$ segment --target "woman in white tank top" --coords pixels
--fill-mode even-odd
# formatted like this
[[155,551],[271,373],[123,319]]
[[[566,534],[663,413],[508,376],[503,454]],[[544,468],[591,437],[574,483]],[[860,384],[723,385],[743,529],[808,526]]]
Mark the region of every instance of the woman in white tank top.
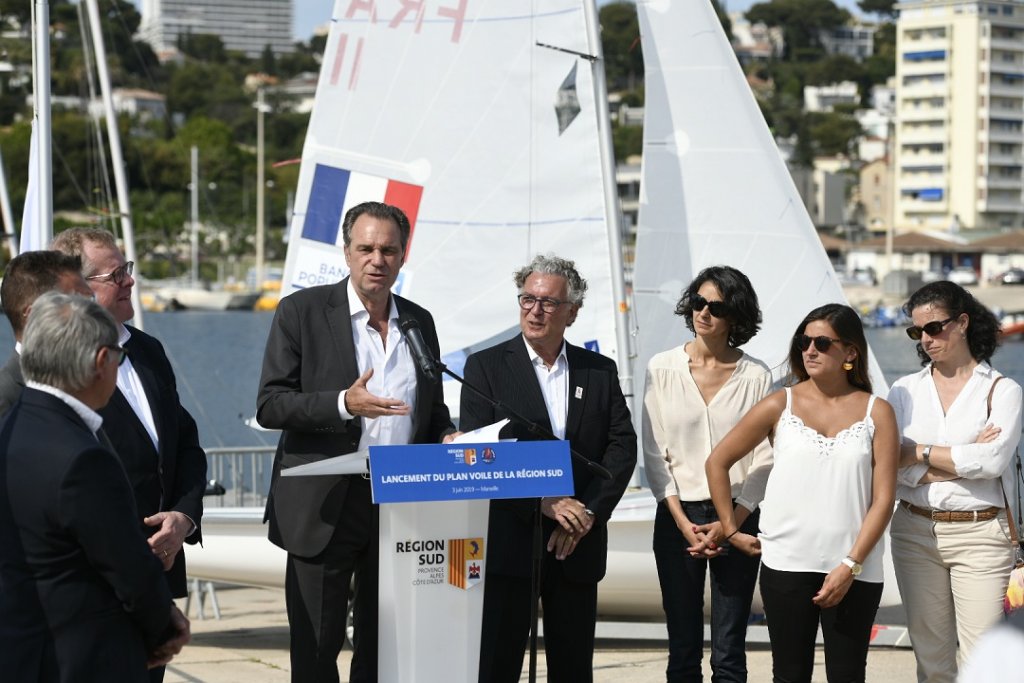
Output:
[[[893,411],[886,401],[872,397],[867,365],[867,346],[859,316],[848,305],[830,304],[811,311],[798,327],[790,351],[790,367],[795,384],[760,401],[717,446],[706,462],[707,479],[724,534],[734,546],[762,556],[761,589],[773,655],[774,681],[811,681],[816,634],[820,623],[825,645],[826,672],[829,681],[864,681],[871,628],[882,592],[882,546],[878,543],[893,511],[898,453],[898,432]],[[760,533],[756,539],[739,531],[733,518],[728,473],[732,464],[768,435],[774,444],[774,464],[761,507]]]

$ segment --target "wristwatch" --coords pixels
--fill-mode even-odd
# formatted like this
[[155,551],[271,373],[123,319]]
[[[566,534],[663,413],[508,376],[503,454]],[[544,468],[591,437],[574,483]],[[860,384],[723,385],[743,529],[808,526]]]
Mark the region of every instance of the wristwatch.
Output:
[[843,558],[841,562],[845,565],[851,569],[851,573],[854,577],[858,576],[862,573],[863,569],[862,564],[848,556]]
[[924,447],[922,453],[922,460],[924,464],[930,467],[930,455],[933,445],[929,444]]

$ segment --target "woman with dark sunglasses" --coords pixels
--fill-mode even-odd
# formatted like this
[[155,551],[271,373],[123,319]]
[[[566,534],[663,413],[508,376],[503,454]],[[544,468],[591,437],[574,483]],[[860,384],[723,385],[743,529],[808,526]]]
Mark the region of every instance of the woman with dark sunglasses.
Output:
[[847,305],[831,304],[812,310],[797,328],[788,357],[794,383],[759,402],[717,446],[706,462],[707,477],[725,538],[740,547],[747,547],[746,532],[736,524],[730,502],[729,470],[753,445],[770,436],[774,447],[774,462],[761,507],[760,534],[755,541],[761,552],[762,566],[760,583],[772,650],[774,681],[810,682],[813,670],[816,635],[820,624],[824,640],[826,672],[829,681],[864,681],[871,629],[882,592],[882,535],[893,511],[898,450],[898,433],[893,410],[886,401],[873,397],[867,366],[867,346],[859,315]]
[[[696,339],[652,357],[648,367],[642,422],[646,473],[657,502],[653,543],[669,637],[667,681],[702,680],[705,576],[711,570],[711,669],[715,681],[746,681],[745,635],[758,568],[758,558],[730,549],[728,544],[707,543],[707,533],[718,524],[704,474],[704,461],[714,446],[756,403],[769,393],[772,381],[768,367],[739,349],[758,332],[762,316],[754,289],[744,273],[725,265],[703,269],[682,294],[675,312],[683,318]],[[765,477],[758,480],[750,475],[759,468],[766,474],[771,461],[770,445],[765,441],[751,446],[730,473],[730,495],[737,508],[736,517],[751,535],[757,531],[756,509],[763,494]]]
[[1022,388],[988,364],[997,347],[999,325],[993,314],[958,284],[942,281],[928,284],[912,294],[903,309],[913,322],[906,332],[916,345],[924,369],[895,381],[889,394],[902,434],[897,493],[900,502],[893,517],[890,534],[896,576],[908,618],[908,629],[915,653],[919,681],[952,683],[957,678],[958,658],[963,661],[983,632],[999,620],[1013,558],[1006,508],[1016,502],[1013,456],[1021,434]]

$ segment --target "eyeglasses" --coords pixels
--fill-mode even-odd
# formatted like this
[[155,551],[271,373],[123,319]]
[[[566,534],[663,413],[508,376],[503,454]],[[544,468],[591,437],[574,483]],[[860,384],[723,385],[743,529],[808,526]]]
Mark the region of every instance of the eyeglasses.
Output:
[[112,282],[117,286],[122,286],[127,277],[131,276],[133,272],[134,262],[129,260],[121,266],[108,273],[89,276],[84,278],[88,280],[107,281]]
[[723,301],[709,301],[699,294],[691,298],[691,303],[693,312],[699,312],[708,307],[711,315],[716,318],[724,318],[730,310],[729,305]]
[[528,311],[532,310],[535,305],[539,303],[542,311],[549,314],[555,312],[561,305],[570,303],[572,302],[546,297],[539,297],[529,294],[521,294],[517,296],[520,306],[523,310]]
[[922,326],[910,326],[906,328],[906,332],[909,338],[915,341],[921,340],[922,333],[927,333],[930,337],[934,337],[942,332],[946,324],[954,320],[954,316],[941,321],[932,321]]
[[123,365],[127,357],[127,351],[122,346],[116,345],[105,345],[100,348],[106,348],[111,350],[120,354],[118,366]]
[[806,352],[810,347],[812,343],[819,353],[827,353],[833,343],[839,343],[846,344],[845,340],[831,338],[823,335],[814,337],[811,337],[805,334],[799,334],[794,337],[794,341],[802,353]]

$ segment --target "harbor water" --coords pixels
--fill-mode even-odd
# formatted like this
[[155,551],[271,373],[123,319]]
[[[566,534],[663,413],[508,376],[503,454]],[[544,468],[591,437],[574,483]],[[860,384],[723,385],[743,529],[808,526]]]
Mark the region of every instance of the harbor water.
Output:
[[[220,312],[179,311],[162,313],[145,313],[145,330],[162,341],[176,373],[180,399],[196,420],[202,444],[208,448],[218,447],[245,448],[276,445],[277,433],[253,429],[244,422],[254,416],[263,352],[273,313],[236,311]],[[867,329],[868,341],[888,382],[921,368],[913,345],[901,328]],[[1019,337],[1005,341],[993,358],[993,366],[1024,386],[1024,341]],[[0,348],[14,349],[10,327],[3,324],[0,328]]]

